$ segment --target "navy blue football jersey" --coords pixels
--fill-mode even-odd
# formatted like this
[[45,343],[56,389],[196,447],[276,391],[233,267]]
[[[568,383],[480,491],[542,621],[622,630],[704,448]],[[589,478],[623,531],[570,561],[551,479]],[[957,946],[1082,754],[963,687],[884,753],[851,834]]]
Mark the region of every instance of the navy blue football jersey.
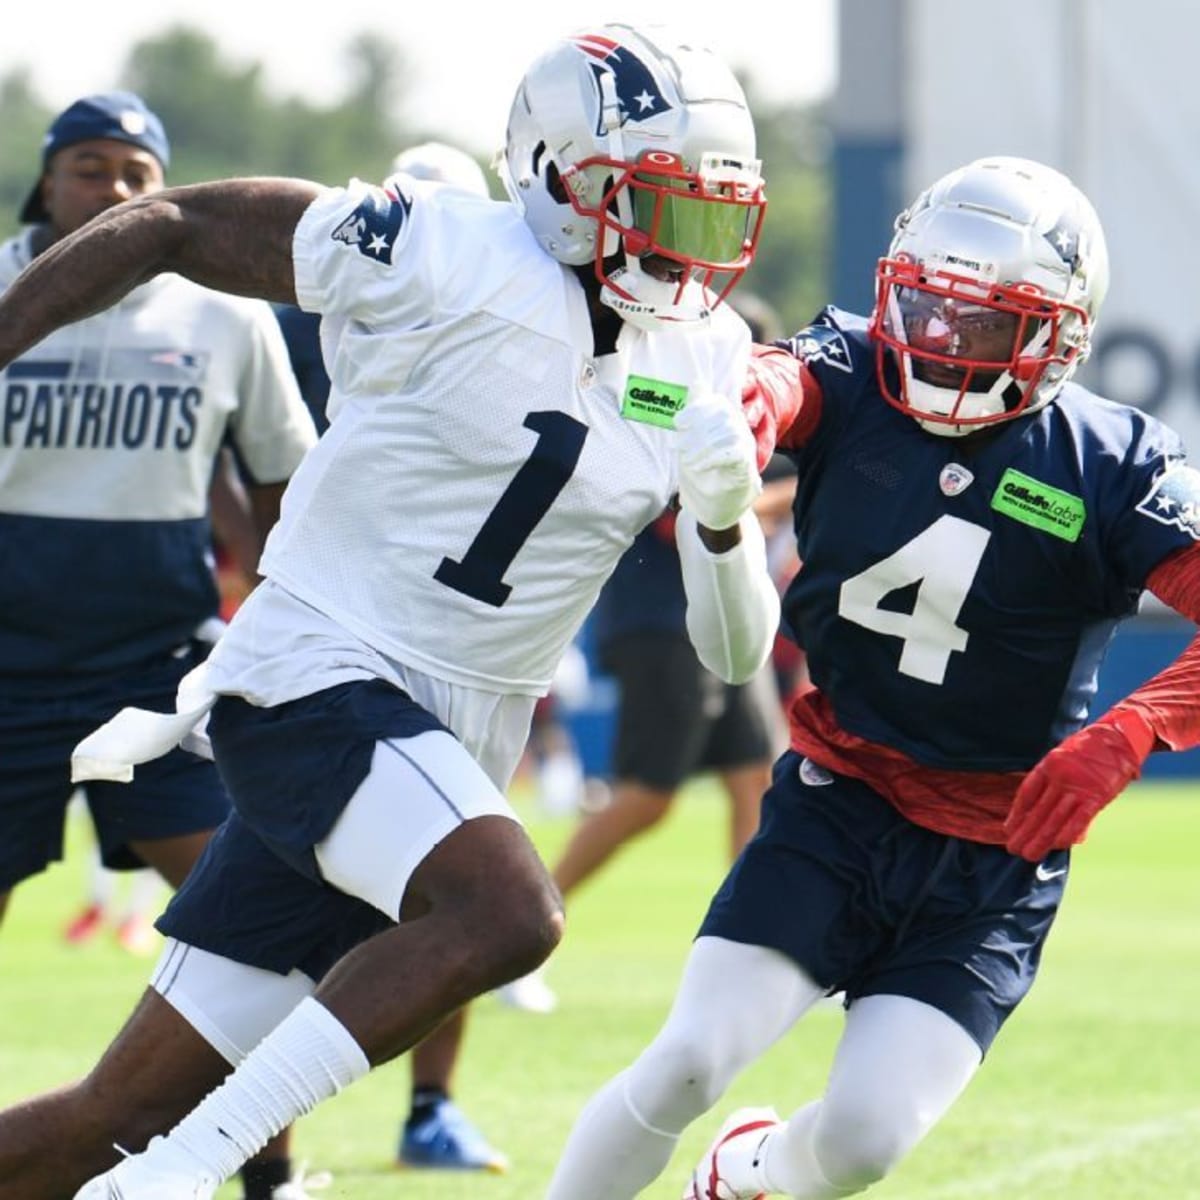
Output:
[[807,652],[812,681],[827,696],[844,730],[893,748],[928,766],[969,771],[1025,770],[1087,720],[1101,662],[1119,620],[1134,612],[1148,575],[1168,554],[1200,538],[1200,473],[1184,464],[1180,438],[1152,417],[1068,384],[1051,404],[1031,415],[966,438],[934,436],[886,402],[877,383],[875,350],[864,319],[829,308],[787,344],[815,375],[825,396],[819,425],[804,447],[789,452],[800,472],[794,519],[802,568],[784,596],[784,623]]
[[672,537],[666,539],[653,523],[638,534],[603,587],[592,614],[594,639],[601,652],[614,640],[631,634],[668,633],[686,637],[686,612],[687,602],[678,550]]

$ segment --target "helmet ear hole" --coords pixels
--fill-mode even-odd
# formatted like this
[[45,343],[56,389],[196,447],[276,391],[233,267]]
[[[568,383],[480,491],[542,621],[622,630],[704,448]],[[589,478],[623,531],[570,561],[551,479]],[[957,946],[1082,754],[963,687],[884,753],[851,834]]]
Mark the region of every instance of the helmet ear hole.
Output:
[[[561,175],[556,165],[552,161],[547,164],[546,171],[546,186],[550,195],[555,202],[561,204],[567,204],[569,200],[565,186],[562,181]],[[544,151],[545,143],[541,143],[538,151]],[[538,156],[535,152],[535,163]]]

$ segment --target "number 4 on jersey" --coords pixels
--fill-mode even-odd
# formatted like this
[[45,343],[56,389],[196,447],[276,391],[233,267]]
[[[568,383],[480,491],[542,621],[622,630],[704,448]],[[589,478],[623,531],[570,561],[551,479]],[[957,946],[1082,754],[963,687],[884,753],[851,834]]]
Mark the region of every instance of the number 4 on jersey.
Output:
[[[969,634],[955,623],[977,572],[991,534],[989,530],[956,517],[943,516],[894,553],[843,583],[839,597],[839,616],[878,633],[900,638],[904,644],[897,669],[903,674],[937,685],[944,681],[951,653],[965,650]],[[911,613],[889,611],[880,605],[889,593],[912,584],[919,584]]]

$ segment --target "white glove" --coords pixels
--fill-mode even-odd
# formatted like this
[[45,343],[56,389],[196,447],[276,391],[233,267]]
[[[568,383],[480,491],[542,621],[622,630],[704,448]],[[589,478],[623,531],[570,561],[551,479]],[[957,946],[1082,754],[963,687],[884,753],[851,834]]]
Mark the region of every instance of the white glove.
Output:
[[702,525],[713,530],[723,530],[735,526],[763,490],[758,468],[754,438],[740,408],[723,396],[710,393],[690,398],[676,418],[679,492],[680,504]]

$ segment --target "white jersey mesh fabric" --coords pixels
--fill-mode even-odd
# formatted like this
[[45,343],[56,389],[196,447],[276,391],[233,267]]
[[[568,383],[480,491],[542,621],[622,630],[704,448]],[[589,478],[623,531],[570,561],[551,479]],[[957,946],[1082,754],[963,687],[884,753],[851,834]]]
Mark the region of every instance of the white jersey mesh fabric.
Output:
[[[487,690],[540,694],[548,689],[555,665],[587,614],[604,579],[638,531],[661,512],[676,488],[672,429],[622,417],[621,402],[633,378],[666,381],[678,387],[739,393],[749,336],[738,318],[725,313],[710,337],[623,330],[615,353],[595,358],[583,290],[573,273],[545,256],[512,208],[441,189],[401,198],[357,185],[325,195],[304,216],[296,237],[297,291],[304,305],[326,313],[326,339],[335,330],[330,428],[294,477],[263,561],[264,574],[376,651],[436,677]],[[286,668],[303,688],[303,662]]]

